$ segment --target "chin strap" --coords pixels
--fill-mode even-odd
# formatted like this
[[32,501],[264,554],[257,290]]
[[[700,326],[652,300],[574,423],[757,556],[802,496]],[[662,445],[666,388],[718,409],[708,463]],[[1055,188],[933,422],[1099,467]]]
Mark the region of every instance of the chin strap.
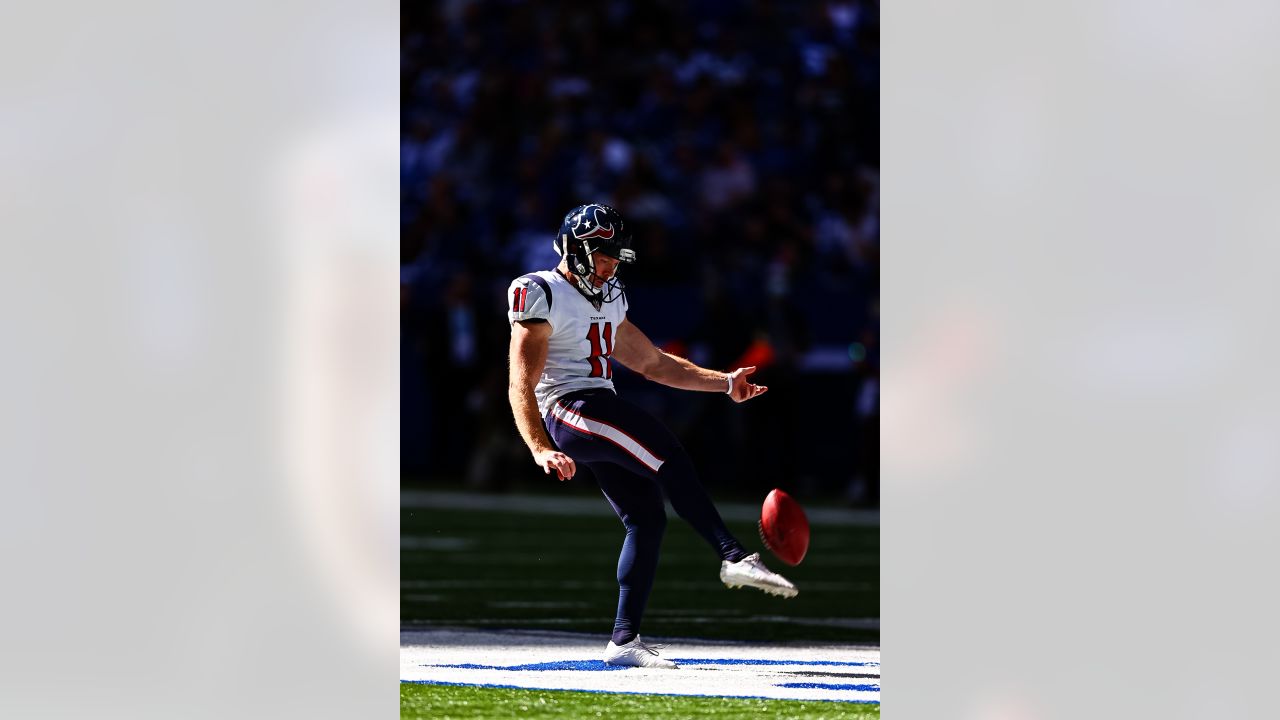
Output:
[[601,307],[603,299],[603,295],[593,290],[588,282],[585,281],[582,276],[575,273],[575,287],[595,306],[597,310]]

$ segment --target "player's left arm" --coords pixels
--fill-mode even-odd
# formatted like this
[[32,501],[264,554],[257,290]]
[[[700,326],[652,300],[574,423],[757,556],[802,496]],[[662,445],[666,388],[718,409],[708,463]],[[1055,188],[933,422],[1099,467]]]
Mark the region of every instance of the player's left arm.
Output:
[[624,320],[619,326],[615,335],[612,357],[627,367],[639,373],[648,379],[678,389],[712,392],[727,392],[735,402],[743,402],[766,392],[768,387],[750,383],[746,377],[757,369],[752,366],[737,369],[729,373],[703,368],[684,358],[667,353],[656,347],[643,332],[628,320]]

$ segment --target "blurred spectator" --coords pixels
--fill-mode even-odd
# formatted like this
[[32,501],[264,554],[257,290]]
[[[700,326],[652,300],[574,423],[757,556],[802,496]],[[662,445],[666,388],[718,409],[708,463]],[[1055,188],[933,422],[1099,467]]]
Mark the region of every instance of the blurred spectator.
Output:
[[701,203],[703,208],[711,212],[718,212],[734,207],[754,193],[755,187],[755,172],[730,141],[722,141],[719,146],[713,162],[703,171],[701,179]]
[[[677,343],[724,366],[749,351],[771,358],[768,369],[778,382],[771,400],[734,420],[708,396],[682,408],[692,454],[723,455],[723,441],[770,443],[769,461],[710,471],[709,481],[753,491],[789,483],[787,454],[804,452],[805,443],[847,448],[854,424],[865,440],[864,402],[870,387],[865,362],[853,359],[849,347],[874,347],[877,330],[871,317],[878,286],[878,3],[868,0],[818,2],[621,0],[602,3],[451,0],[405,13],[402,35],[402,277],[406,388],[402,443],[407,458],[425,446],[467,449],[473,457],[458,466],[437,462],[405,472],[412,479],[462,480],[485,488],[506,483],[508,447],[520,445],[502,404],[507,354],[502,291],[518,273],[556,265],[551,236],[565,210],[587,201],[614,203],[636,228],[638,264],[623,276],[644,300],[633,305],[637,323],[659,344]],[[848,468],[808,467],[815,490],[840,495],[852,475],[868,479],[876,472],[870,450],[861,440]],[[638,389],[640,402],[666,402],[661,390]]]

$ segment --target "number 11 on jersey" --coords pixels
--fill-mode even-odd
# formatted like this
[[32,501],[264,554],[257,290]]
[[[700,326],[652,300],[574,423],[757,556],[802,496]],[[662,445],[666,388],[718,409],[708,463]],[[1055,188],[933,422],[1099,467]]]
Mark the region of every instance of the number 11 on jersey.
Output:
[[[592,323],[589,328],[586,338],[591,344],[591,353],[588,359],[592,369],[589,377],[596,377],[611,378],[611,367],[608,359],[612,352],[612,322],[604,322],[602,333],[600,324]],[[600,340],[603,333],[603,346]]]

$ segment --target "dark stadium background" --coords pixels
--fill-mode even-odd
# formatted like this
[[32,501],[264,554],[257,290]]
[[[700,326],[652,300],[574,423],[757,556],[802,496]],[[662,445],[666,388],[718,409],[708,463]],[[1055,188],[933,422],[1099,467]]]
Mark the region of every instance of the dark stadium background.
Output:
[[716,369],[755,363],[769,394],[740,406],[720,395],[680,392],[648,383],[615,365],[615,382],[621,395],[649,409],[681,438],[716,498],[758,499],[775,485],[805,498],[861,506],[878,505],[879,48],[878,5],[873,2],[617,2],[449,2],[404,9],[402,29],[401,269],[401,467],[404,486],[534,490],[555,484],[534,466],[516,432],[506,400],[505,290],[513,277],[557,263],[550,242],[566,209],[591,200],[616,206],[634,227],[638,264],[624,270],[633,321],[660,345]]

